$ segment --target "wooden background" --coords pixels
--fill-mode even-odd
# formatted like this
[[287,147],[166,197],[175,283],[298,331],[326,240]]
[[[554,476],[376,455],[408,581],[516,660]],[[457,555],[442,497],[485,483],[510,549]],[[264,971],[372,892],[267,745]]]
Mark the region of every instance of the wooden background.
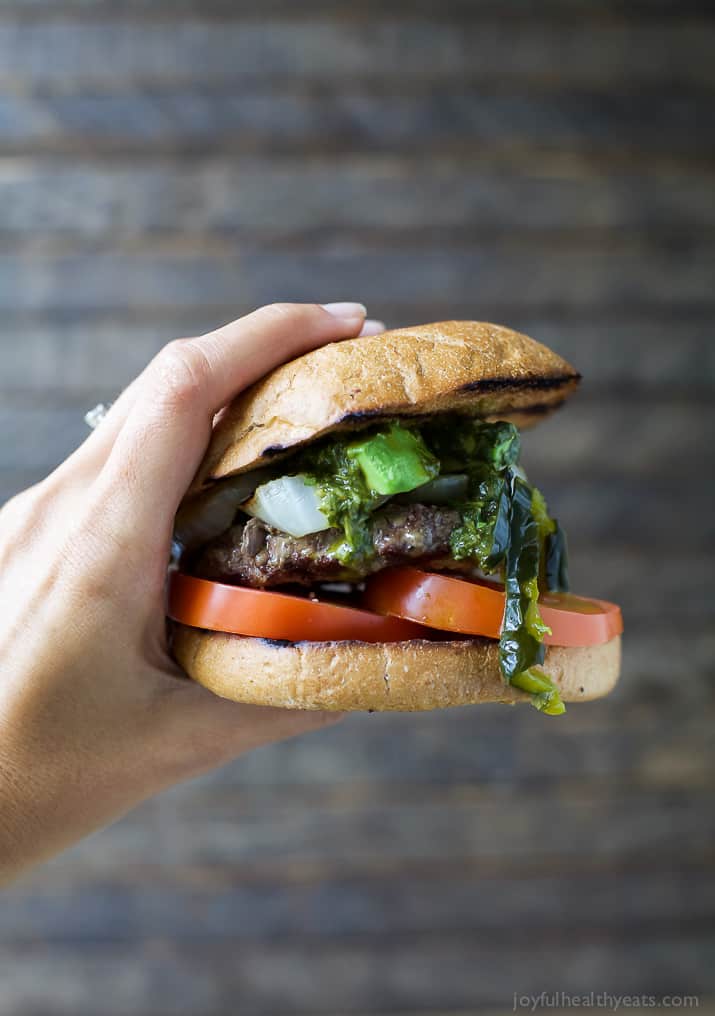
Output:
[[613,697],[552,720],[525,708],[486,707],[420,716],[359,715],[323,735],[265,750],[163,796],[25,879],[0,899],[0,1010],[1,1016],[386,1014],[511,1011],[514,992],[686,993],[715,998],[713,510],[715,167],[715,18],[710,4],[681,0],[391,0],[206,0],[0,0],[0,501],[47,472],[84,437],[83,410],[114,395],[167,339],[205,329],[273,299],[360,299],[392,325],[462,315],[511,324],[551,344],[580,367],[587,381],[574,404],[527,439],[526,465],[569,530],[576,587],[623,603],[627,626],[623,683]]

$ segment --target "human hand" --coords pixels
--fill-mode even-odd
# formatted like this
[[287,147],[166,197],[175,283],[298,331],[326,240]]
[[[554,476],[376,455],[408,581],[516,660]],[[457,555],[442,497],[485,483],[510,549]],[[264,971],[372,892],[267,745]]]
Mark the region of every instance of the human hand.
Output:
[[248,706],[222,700],[187,679],[167,653],[164,590],[175,512],[208,446],[213,417],[235,394],[279,364],[327,342],[383,330],[379,322],[365,322],[364,308],[357,304],[267,306],[208,335],[168,343],[119,397],[99,426],[49,477],[10,500],[0,511],[0,660],[0,883],[110,821],[159,790],[221,764],[250,749],[335,722],[336,715]]

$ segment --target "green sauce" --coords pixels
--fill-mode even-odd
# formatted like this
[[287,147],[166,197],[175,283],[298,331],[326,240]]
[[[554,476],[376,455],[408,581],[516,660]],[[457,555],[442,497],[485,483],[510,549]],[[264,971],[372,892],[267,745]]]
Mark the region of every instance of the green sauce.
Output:
[[460,523],[451,534],[450,547],[454,559],[470,561],[487,574],[498,574],[504,582],[506,599],[500,646],[500,665],[505,681],[531,694],[534,706],[553,716],[565,710],[551,678],[539,669],[545,659],[544,635],[549,632],[539,615],[539,593],[568,591],[566,536],[548,511],[543,494],[524,479],[517,467],[521,444],[517,428],[508,422],[487,423],[446,413],[417,426],[394,420],[366,432],[358,439],[337,434],[297,455],[295,468],[318,486],[324,515],[342,533],[331,551],[342,564],[356,568],[374,552],[371,537],[372,515],[393,494],[413,490],[442,473],[460,473],[468,476],[467,495],[450,504],[460,512]]

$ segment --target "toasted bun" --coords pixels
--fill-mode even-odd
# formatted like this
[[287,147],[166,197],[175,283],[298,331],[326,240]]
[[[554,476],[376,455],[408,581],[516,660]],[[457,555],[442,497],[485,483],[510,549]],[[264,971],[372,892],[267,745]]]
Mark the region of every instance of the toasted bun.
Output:
[[[421,640],[374,644],[355,641],[282,643],[197,629],[174,623],[173,653],[188,675],[221,697],[251,704],[303,709],[416,711],[487,702],[513,703],[530,700],[528,695],[505,685],[499,669],[498,642],[485,639],[439,642]],[[586,648],[548,647],[544,666],[567,702],[591,700],[608,694],[618,680],[620,665],[620,636],[603,645]]]
[[213,479],[244,472],[280,458],[309,441],[334,431],[355,429],[383,418],[453,412],[493,419],[510,419],[522,428],[531,425],[562,403],[577,385],[580,376],[571,365],[543,345],[522,334],[492,323],[452,321],[401,329],[324,346],[283,365],[237,397],[218,422],[208,450],[190,491],[196,492]]

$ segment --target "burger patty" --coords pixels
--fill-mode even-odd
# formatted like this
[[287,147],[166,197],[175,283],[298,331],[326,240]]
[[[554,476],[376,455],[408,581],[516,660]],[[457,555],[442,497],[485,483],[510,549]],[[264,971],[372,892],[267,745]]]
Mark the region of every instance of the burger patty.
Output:
[[354,568],[347,567],[332,556],[331,550],[343,534],[336,528],[302,537],[293,537],[254,518],[234,526],[204,546],[192,570],[197,576],[218,581],[240,582],[253,588],[297,583],[307,585],[322,581],[354,580],[403,561],[425,560],[449,554],[451,533],[460,522],[459,512],[449,508],[416,504],[408,506],[389,505],[374,517],[371,531],[372,551]]

